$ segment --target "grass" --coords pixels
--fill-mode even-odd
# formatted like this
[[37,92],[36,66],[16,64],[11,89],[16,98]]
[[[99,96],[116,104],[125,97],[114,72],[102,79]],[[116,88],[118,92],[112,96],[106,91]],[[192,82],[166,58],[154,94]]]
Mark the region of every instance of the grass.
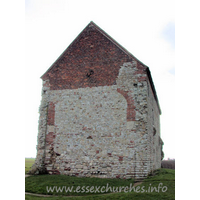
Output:
[[[71,199],[81,199],[79,200],[88,199],[97,199],[101,200],[106,199],[134,199],[139,200],[143,199],[154,200],[170,200],[175,199],[175,170],[167,169],[160,169],[156,171],[154,176],[149,176],[144,180],[142,184],[135,187],[136,191],[128,192],[127,193],[123,192],[106,194],[89,192],[85,193],[78,192],[80,193],[70,192],[66,193],[65,191],[56,193],[56,191],[48,193],[45,186],[63,186],[77,188],[77,186],[83,187],[84,186],[106,186],[108,182],[110,187],[116,186],[114,187],[130,186],[131,182],[133,186],[134,180],[129,178],[128,180],[122,179],[111,179],[89,178],[84,178],[74,177],[62,175],[40,175],[27,177],[25,185],[26,191],[27,192],[44,194],[48,194],[48,195],[52,194],[52,197],[38,197],[30,195],[25,196],[27,200],[38,199],[42,200]],[[160,183],[160,187],[161,186],[158,193],[158,187]],[[57,195],[59,197],[53,196],[53,195]],[[152,193],[151,190],[155,190]]]
[[[133,179],[125,180],[127,179],[112,179],[92,178],[85,177],[83,178],[70,176],[62,175],[44,175],[36,176],[38,175],[34,176],[28,177],[27,176],[25,186],[26,188],[26,192],[38,193],[42,194],[46,194],[59,195],[59,196],[64,195],[70,196],[71,195],[81,196],[84,195],[84,196],[94,194],[93,192],[84,193],[78,192],[80,193],[76,193],[72,192],[79,186],[81,187],[85,186],[85,192],[88,185],[90,187],[95,186],[105,186],[108,184],[113,187],[113,186],[117,187],[122,186],[130,186],[130,183],[134,183]],[[57,193],[54,189],[54,192],[47,192],[46,186],[54,188],[53,187],[55,186],[60,187],[64,186],[69,187],[73,187],[73,191],[71,192],[66,193],[64,189],[63,192],[59,192]],[[82,191],[82,190],[83,189],[79,190]]]
[[35,159],[36,158],[25,158],[25,174],[27,174],[31,168],[34,163]]

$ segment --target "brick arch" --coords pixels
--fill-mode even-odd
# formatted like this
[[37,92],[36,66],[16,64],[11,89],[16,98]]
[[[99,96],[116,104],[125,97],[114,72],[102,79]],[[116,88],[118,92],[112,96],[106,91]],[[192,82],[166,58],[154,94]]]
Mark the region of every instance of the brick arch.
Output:
[[124,91],[119,88],[117,88],[117,92],[123,95],[127,102],[127,121],[135,121],[135,115],[136,115],[134,103],[134,99],[128,95],[128,91]]

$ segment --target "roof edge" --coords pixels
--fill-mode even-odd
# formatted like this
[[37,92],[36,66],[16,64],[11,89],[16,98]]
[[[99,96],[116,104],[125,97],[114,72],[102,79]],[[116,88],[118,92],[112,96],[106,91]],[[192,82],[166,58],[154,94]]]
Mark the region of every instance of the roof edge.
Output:
[[92,21],[90,21],[90,22],[78,35],[69,45],[63,52],[56,60],[47,70],[40,78],[43,79],[46,74],[52,69],[59,59],[61,59],[64,55],[67,50],[68,49],[78,40],[84,30],[88,28],[89,27],[94,27],[96,29],[103,35],[108,39],[115,45],[124,52],[124,53],[132,58],[141,64],[145,67],[146,67],[146,70],[151,87],[153,91],[154,96],[157,103],[160,114],[161,114],[161,111],[157,95],[153,81],[151,74],[151,73],[148,66],[147,66],[134,56],[120,44],[115,40],[108,34],[102,29]]
[[46,73],[50,71],[54,66],[57,61],[62,58],[62,57],[70,46],[76,41],[77,41],[80,36],[84,30],[91,26],[98,30],[98,31],[108,39],[120,49],[127,55],[131,57],[137,61],[139,62],[146,67],[147,67],[147,66],[134,56],[126,49],[120,44],[115,40],[108,34],[102,29],[92,21],[78,34],[78,35],[69,45],[63,52],[55,61],[47,70],[40,78],[43,79]]
[[146,71],[148,76],[151,87],[153,91],[154,96],[159,110],[160,115],[161,113],[161,111],[157,95],[153,81],[149,67],[147,66],[134,56],[126,49],[120,44],[115,40],[108,34],[98,26],[92,21],[89,24],[89,26],[93,26],[107,38],[119,48],[127,55],[131,57],[135,60],[137,61],[145,67],[146,67]]
[[71,47],[73,43],[76,42],[84,30],[92,24],[93,24],[95,23],[91,21],[77,36],[67,47],[62,53],[55,61],[40,78],[43,79],[43,78],[47,72],[48,72],[53,68],[57,61],[63,57],[68,48],[70,48],[70,45]]
[[101,35],[102,34],[114,44],[120,49],[127,55],[131,57],[142,64],[143,66],[147,67],[149,66],[147,66],[134,56],[125,48],[114,39],[102,29],[92,21],[91,21],[88,26],[92,26],[91,25],[95,27],[100,33],[101,31]]
[[149,67],[147,67],[146,70],[149,81],[154,95],[155,100],[157,104],[160,115],[161,115],[161,111],[158,99],[157,95],[153,81],[150,70],[149,71]]

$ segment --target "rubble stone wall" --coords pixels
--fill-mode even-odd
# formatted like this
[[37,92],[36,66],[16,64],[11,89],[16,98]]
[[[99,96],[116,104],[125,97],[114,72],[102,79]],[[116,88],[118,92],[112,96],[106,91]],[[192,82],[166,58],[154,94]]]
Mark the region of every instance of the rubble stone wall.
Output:
[[52,90],[50,86],[50,81],[47,79],[43,81],[42,100],[40,108],[39,131],[38,137],[37,156],[35,163],[36,168],[41,172],[45,170],[50,174],[62,174],[91,177],[91,176],[109,178],[129,178],[133,177],[138,179],[143,178],[153,169],[159,168],[161,163],[161,153],[159,140],[160,136],[159,123],[159,111],[146,73],[144,73],[145,67],[139,64],[135,61],[123,63],[120,68],[115,85],[79,88],[75,89],[70,89]]

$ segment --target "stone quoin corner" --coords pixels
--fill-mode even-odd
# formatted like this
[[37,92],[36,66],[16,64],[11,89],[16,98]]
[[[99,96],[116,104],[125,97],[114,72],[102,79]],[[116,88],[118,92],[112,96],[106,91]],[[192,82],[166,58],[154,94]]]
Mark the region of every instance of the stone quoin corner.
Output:
[[38,134],[37,156],[31,171],[32,174],[44,174],[42,173],[73,175],[83,177],[122,178],[128,178],[143,179],[152,171],[161,167],[161,162],[163,155],[162,149],[163,143],[160,137],[160,116],[161,112],[156,92],[149,68],[142,63],[94,23],[90,22],[86,27],[52,65],[42,76],[43,83]]

